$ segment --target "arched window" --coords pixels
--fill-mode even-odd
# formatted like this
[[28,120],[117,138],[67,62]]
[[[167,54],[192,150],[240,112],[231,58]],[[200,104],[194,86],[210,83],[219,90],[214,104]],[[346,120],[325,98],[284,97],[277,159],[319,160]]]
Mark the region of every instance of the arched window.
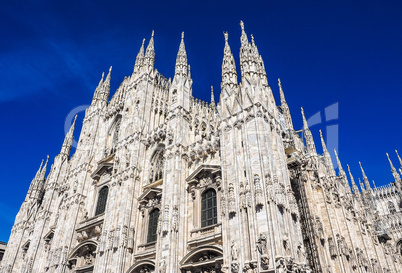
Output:
[[159,209],[153,209],[149,215],[149,221],[148,230],[147,243],[155,242],[157,239],[157,230],[159,214]]
[[201,227],[204,227],[216,224],[217,222],[217,207],[216,196],[216,192],[214,189],[210,189],[208,190],[202,194],[201,207]]
[[390,201],[388,203],[388,208],[390,213],[396,213],[396,209],[394,203]]
[[108,194],[108,188],[109,187],[105,186],[99,192],[98,200],[96,208],[95,216],[101,214],[105,212],[106,205]]
[[163,178],[164,160],[164,150],[165,149],[161,148],[155,152],[153,157],[152,160],[152,168],[151,172],[150,183],[155,182],[162,179]]

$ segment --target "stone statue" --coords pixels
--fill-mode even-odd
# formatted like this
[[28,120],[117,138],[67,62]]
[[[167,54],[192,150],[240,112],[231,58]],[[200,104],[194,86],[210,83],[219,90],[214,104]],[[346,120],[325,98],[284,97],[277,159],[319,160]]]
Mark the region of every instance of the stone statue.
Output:
[[166,263],[164,259],[162,259],[159,263],[159,273],[165,273],[166,271]]
[[231,245],[231,253],[232,259],[233,261],[237,261],[238,257],[237,255],[238,255],[237,251],[237,247],[234,241],[235,240],[232,240]]
[[266,247],[267,243],[266,236],[264,233],[260,233],[260,235],[256,243],[257,250],[258,250],[261,255],[265,254],[266,252]]

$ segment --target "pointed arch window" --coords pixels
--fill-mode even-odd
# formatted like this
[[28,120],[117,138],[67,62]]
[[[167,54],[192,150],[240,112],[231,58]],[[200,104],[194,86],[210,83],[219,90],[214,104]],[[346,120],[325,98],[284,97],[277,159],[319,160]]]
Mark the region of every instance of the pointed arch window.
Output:
[[161,148],[159,150],[155,152],[153,157],[152,164],[152,168],[151,172],[150,183],[158,181],[162,179],[163,177],[163,172],[165,160],[164,157],[164,150],[165,149]]
[[202,194],[201,205],[201,227],[204,227],[212,225],[217,224],[217,210],[216,191],[213,189],[209,189]]
[[109,187],[105,186],[99,192],[98,200],[96,208],[95,215],[96,216],[105,212],[107,200],[108,194],[108,188]]
[[388,205],[389,213],[396,213],[396,209],[394,203],[390,201],[389,200]]
[[156,241],[157,239],[157,231],[159,215],[159,209],[155,208],[157,209],[152,210],[149,215],[149,221],[148,230],[147,243],[151,243]]

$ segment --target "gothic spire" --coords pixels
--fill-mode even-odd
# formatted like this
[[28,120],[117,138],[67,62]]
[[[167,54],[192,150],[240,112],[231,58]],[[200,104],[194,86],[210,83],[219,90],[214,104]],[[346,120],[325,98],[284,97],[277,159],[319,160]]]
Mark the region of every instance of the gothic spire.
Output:
[[227,86],[232,87],[237,84],[237,75],[235,61],[228,42],[228,33],[224,32],[225,43],[224,50],[224,55],[222,63],[222,78],[221,87],[222,91],[225,86]]
[[181,74],[182,75],[187,75],[188,69],[187,55],[184,42],[184,32],[182,32],[181,37],[181,43],[180,41],[179,49],[177,55],[175,69],[175,75]]
[[102,72],[102,75],[101,80],[100,80],[96,89],[97,91],[100,87],[101,89],[102,84],[103,86],[104,72]]
[[400,164],[400,168],[402,168],[402,160],[400,156],[399,155],[397,150],[395,150],[396,153]]
[[388,160],[389,161],[392,173],[395,180],[395,182],[398,186],[401,182],[401,179],[398,173],[393,165],[392,161],[391,161],[388,153],[386,153]]
[[102,72],[102,76],[94,92],[94,97],[93,95],[92,103],[90,104],[95,104],[99,98],[99,93],[100,93],[103,86],[104,74],[104,72]]
[[323,152],[325,162],[329,171],[332,176],[336,176],[331,159],[331,157],[328,151],[324,140],[323,135],[321,130],[319,130],[320,136]]
[[40,178],[41,181],[44,181],[45,179],[46,172],[47,170],[47,166],[49,158],[49,155],[47,155],[47,158],[44,166],[41,171]]
[[346,178],[346,174],[342,167],[340,160],[336,151],[336,149],[334,149],[335,154],[336,158],[339,171],[339,176],[344,177]]
[[359,163],[362,173],[365,186],[367,190],[371,189],[371,187],[368,179],[366,175],[362,166],[361,162],[359,160]]
[[154,44],[154,31],[152,31],[151,37],[147,47],[146,50],[144,58],[144,67],[145,65],[148,69],[148,73],[149,72],[154,68],[155,57]]
[[316,149],[313,137],[311,132],[308,126],[307,121],[305,116],[303,107],[301,107],[301,111],[303,120],[303,125],[304,135],[308,152],[311,155],[316,155]]
[[244,77],[249,70],[250,69],[249,64],[249,59],[251,51],[251,46],[248,40],[247,34],[245,32],[244,25],[243,21],[240,21],[241,31],[242,33],[240,38],[241,42],[240,53],[240,60],[241,76]]
[[[102,86],[97,90],[95,95],[96,97],[96,102],[100,101],[101,105],[106,105],[108,101],[110,92],[110,86],[111,74],[112,66],[111,66],[107,75],[106,78],[102,84]],[[103,79],[103,74],[102,77]]]
[[142,44],[136,58],[134,68],[133,73],[138,73],[143,64],[144,60],[144,49],[145,37],[142,42]]
[[242,49],[244,47],[248,47],[249,45],[249,43],[247,35],[245,32],[244,24],[242,20],[240,21],[241,31],[242,32],[240,40],[241,40],[241,45]]
[[278,78],[278,85],[280,94],[281,106],[286,125],[288,129],[293,130],[293,126],[292,119],[290,112],[290,110],[286,101],[280,78]]
[[365,188],[363,184],[364,183],[362,183],[360,178],[358,178],[359,184],[362,191],[363,192],[365,192]]
[[61,150],[60,154],[66,155],[68,157],[70,154],[73,142],[75,126],[77,115],[76,115],[72,124],[68,132],[65,137]]
[[108,85],[110,89],[110,84],[111,76],[112,66],[110,66],[109,71],[103,84],[106,88]]
[[352,185],[353,192],[354,194],[358,194],[359,193],[359,189],[354,180],[352,173],[351,173],[349,165],[347,163],[347,166],[348,170]]
[[31,195],[31,194],[34,190],[36,188],[37,182],[39,179],[41,174],[41,170],[44,162],[43,158],[40,165],[40,166],[31,182],[26,198],[26,201]]
[[34,178],[34,179],[38,179],[40,177],[41,171],[44,161],[44,159],[42,159],[40,166]]
[[215,106],[215,101],[214,96],[213,87],[211,84],[211,105]]

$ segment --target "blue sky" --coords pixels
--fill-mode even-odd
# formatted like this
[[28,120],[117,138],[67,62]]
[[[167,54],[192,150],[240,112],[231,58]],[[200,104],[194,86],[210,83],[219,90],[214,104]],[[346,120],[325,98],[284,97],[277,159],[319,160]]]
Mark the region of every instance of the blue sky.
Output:
[[[300,106],[304,107],[307,118],[320,112],[322,122],[311,127],[317,148],[321,152],[318,129],[322,129],[327,140],[328,128],[338,128],[337,144],[343,165],[349,164],[356,179],[362,176],[357,162],[361,161],[368,177],[379,185],[391,182],[393,178],[384,152],[390,153],[395,165],[399,167],[394,149],[402,151],[401,136],[402,37],[401,1],[395,1],[252,1],[148,1],[52,1],[3,1],[0,5],[1,41],[0,46],[0,110],[2,154],[0,165],[2,193],[0,201],[0,241],[7,241],[16,215],[41,160],[49,153],[51,162],[58,153],[64,138],[64,124],[69,112],[76,107],[89,104],[101,74],[112,65],[112,93],[124,78],[132,73],[135,58],[143,38],[150,39],[151,31],[155,29],[156,68],[167,77],[172,77],[181,32],[185,31],[185,43],[192,72],[194,96],[209,101],[210,85],[218,94],[224,43],[222,31],[229,31],[229,42],[238,65],[240,38],[239,20],[243,19],[248,35],[253,34],[260,53],[264,60],[270,85],[278,102],[277,77],[281,78],[296,129],[302,128]],[[325,108],[338,102],[337,115],[331,120],[325,113]],[[83,115],[81,111],[77,123],[80,128]]]

